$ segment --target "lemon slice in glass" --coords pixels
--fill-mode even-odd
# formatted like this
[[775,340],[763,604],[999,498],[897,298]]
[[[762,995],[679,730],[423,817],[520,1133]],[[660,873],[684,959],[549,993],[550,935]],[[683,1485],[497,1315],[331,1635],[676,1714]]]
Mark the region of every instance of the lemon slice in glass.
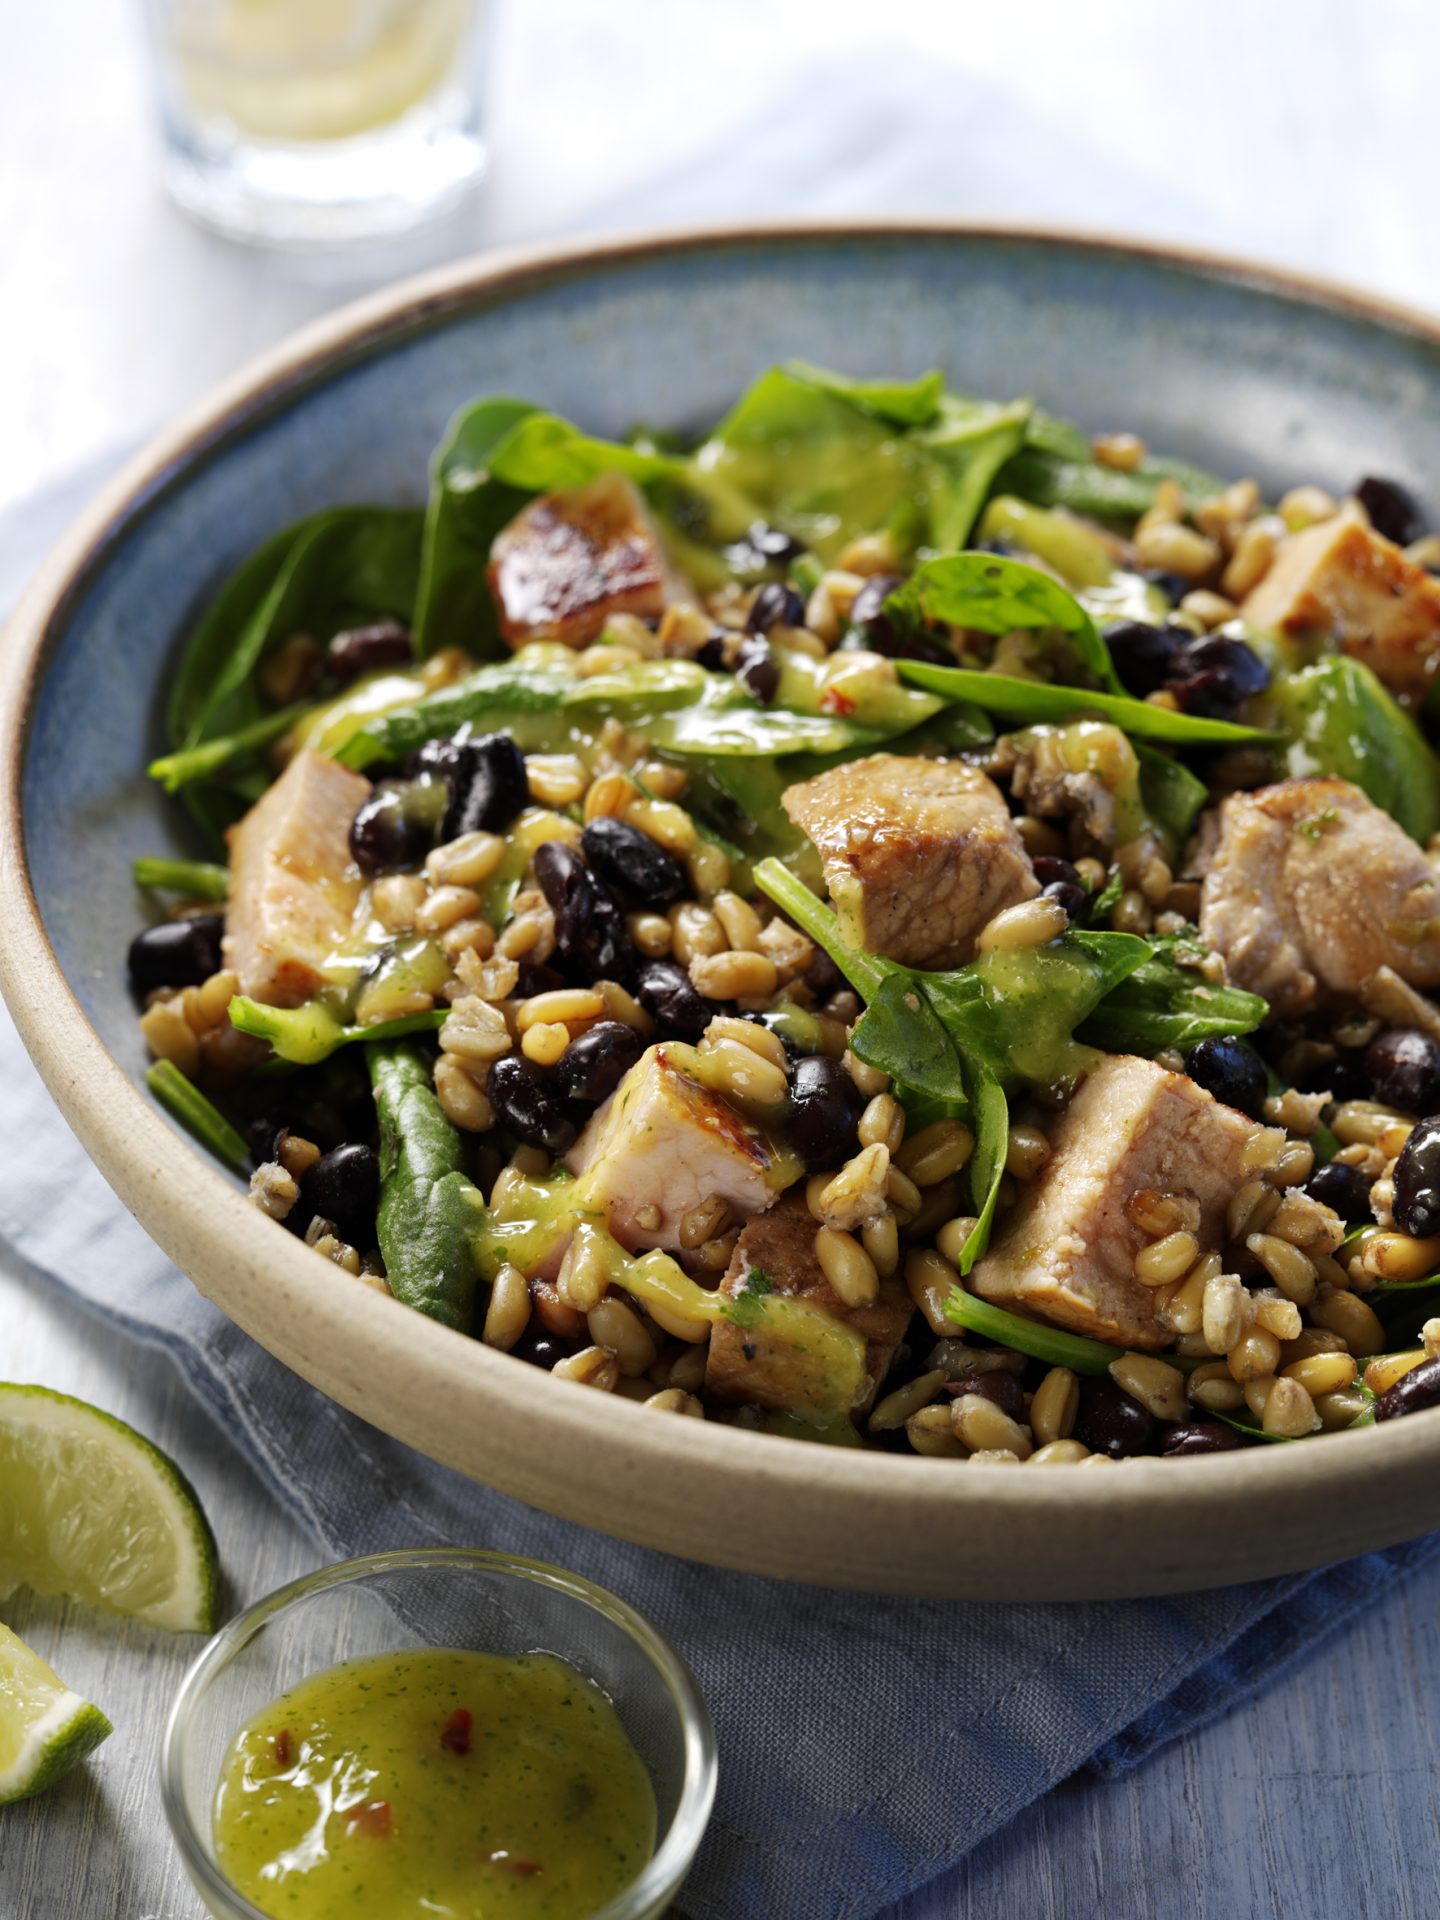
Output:
[[212,1631],[216,1622],[217,1566],[214,1538],[192,1487],[172,1460],[126,1424],[85,1403],[40,1387],[0,1383],[0,1603],[23,1584],[39,1594],[63,1596],[112,1609],[153,1625],[180,1631]]
[[108,1738],[113,1729],[105,1715],[66,1686],[39,1656],[5,1626],[0,1625],[0,1807],[43,1790]]

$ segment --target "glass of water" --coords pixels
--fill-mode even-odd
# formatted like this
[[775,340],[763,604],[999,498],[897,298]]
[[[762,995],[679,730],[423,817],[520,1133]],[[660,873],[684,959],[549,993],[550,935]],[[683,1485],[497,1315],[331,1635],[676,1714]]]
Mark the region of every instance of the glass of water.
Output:
[[166,179],[176,201],[203,222],[235,238],[295,248],[359,242],[402,232],[452,205],[480,179],[484,166],[480,89],[485,0],[144,0],[159,93]]

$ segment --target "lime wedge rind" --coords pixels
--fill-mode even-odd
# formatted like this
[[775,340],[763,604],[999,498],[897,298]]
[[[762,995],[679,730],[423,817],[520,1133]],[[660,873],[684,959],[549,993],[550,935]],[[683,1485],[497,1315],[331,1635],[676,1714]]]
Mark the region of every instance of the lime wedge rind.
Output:
[[41,1792],[95,1750],[114,1731],[109,1720],[99,1709],[66,1686],[39,1656],[7,1628],[0,1626],[0,1789],[0,1807]]
[[173,1631],[214,1631],[218,1610],[218,1565],[214,1537],[191,1483],[168,1456],[123,1421],[70,1396],[32,1385],[0,1383],[0,1600],[22,1585],[40,1594],[74,1598]]

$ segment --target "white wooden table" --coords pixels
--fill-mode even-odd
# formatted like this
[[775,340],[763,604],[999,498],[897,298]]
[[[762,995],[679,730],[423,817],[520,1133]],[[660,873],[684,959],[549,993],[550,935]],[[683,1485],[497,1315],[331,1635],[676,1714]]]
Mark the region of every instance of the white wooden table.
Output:
[[[846,62],[931,84],[942,60],[955,61],[954,145],[924,204],[960,212],[1048,216],[1118,229],[1164,221],[1177,237],[1274,255],[1440,307],[1440,255],[1434,246],[1431,94],[1440,65],[1440,17],[1430,0],[1214,0],[1197,16],[1132,0],[1033,0],[1026,10],[843,0],[733,0],[703,8],[650,0],[555,0],[504,7],[494,48],[494,180],[473,212],[409,253],[342,269],[265,260],[211,241],[173,216],[155,187],[128,12],[112,0],[0,1],[0,508],[151,427],[246,357],[312,313],[444,250],[559,230],[749,120],[767,99],[794,102],[812,72],[820,113]],[[1071,1920],[1253,1920],[1314,1914],[1424,1920],[1440,1912],[1436,1729],[1429,1703],[1440,1658],[1440,1573],[1399,1593],[1265,1696],[1114,1785],[1066,1785],[900,1911],[909,1920],[1009,1914]],[[111,1713],[119,1731],[90,1766],[43,1799],[0,1815],[0,1920],[194,1920],[198,1912],[164,1833],[153,1776],[159,1728],[190,1647],[22,1596],[5,1617]],[[245,1602],[313,1563],[311,1548],[186,1397],[163,1358],[123,1346],[0,1255],[0,1375],[45,1381],[129,1418],[184,1462],[214,1519],[235,1602]],[[965,86],[1007,96],[1005,140],[967,149]],[[739,206],[708,196],[703,212],[797,210],[782,179]],[[1077,204],[1077,183],[1107,169],[1135,191]],[[1102,169],[1076,174],[1075,153]]]

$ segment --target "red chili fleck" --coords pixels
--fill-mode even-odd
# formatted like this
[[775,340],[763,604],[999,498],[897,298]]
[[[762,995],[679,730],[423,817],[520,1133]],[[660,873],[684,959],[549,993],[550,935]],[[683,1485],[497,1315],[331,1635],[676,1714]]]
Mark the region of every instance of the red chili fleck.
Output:
[[386,1837],[390,1834],[392,1821],[390,1804],[385,1799],[363,1804],[347,1811],[345,1818],[351,1827],[376,1837]]
[[274,1759],[277,1767],[283,1771],[291,1767],[294,1758],[292,1737],[289,1729],[282,1729],[275,1737],[273,1744]]
[[448,1719],[440,1736],[440,1745],[456,1755],[466,1755],[470,1752],[473,1714],[469,1709],[457,1708]]
[[818,703],[821,711],[847,717],[854,712],[856,702],[839,688],[829,688],[822,694]]
[[489,1862],[494,1865],[505,1867],[517,1876],[530,1877],[543,1873],[543,1868],[539,1863],[526,1859],[513,1857],[504,1849],[493,1851],[489,1856]]

